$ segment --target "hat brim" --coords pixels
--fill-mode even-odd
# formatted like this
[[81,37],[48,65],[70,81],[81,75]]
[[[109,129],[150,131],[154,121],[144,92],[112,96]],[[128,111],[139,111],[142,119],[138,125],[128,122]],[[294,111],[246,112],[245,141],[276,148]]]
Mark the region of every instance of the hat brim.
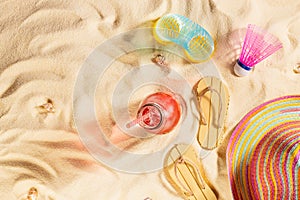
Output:
[[228,144],[227,151],[227,159],[228,173],[232,192],[234,199],[281,199],[287,196],[296,198],[298,196],[300,172],[299,168],[300,164],[300,95],[293,96],[285,96],[267,102],[255,108],[251,111],[243,118],[234,131]]

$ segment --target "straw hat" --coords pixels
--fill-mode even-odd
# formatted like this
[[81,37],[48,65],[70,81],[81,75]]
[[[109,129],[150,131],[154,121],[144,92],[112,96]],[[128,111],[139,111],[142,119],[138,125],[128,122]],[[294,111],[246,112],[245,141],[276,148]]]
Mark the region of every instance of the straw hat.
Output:
[[227,150],[227,165],[231,188],[234,199],[268,199],[272,200],[277,199],[300,199],[300,113],[300,96],[285,96],[267,102],[257,107],[248,113],[237,126],[230,139]]

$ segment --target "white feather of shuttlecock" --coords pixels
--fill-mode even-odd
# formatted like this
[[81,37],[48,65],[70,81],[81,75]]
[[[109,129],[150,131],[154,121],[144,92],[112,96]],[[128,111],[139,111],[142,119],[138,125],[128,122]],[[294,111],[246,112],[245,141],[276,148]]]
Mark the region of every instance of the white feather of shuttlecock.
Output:
[[246,35],[244,40],[241,54],[239,60],[244,64],[249,67],[252,67],[266,58],[281,48],[282,48],[282,44],[277,37],[269,33],[265,30],[259,27],[252,24],[249,24],[247,30]]

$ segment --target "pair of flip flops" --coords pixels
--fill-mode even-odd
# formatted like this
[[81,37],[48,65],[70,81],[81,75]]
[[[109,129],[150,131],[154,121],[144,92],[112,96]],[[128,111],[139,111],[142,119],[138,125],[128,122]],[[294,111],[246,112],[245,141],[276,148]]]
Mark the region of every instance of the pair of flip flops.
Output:
[[[217,198],[213,190],[206,177],[197,152],[191,145],[178,144],[171,149],[165,160],[166,165],[164,169],[165,177],[178,193],[181,196],[185,199],[192,200],[213,200]],[[220,79],[213,77],[205,77],[197,83],[194,89],[197,98],[199,114],[200,114],[199,125],[197,139],[199,144],[203,149],[210,150],[215,149],[221,142],[223,138],[224,128],[224,124],[226,116],[227,108],[229,101],[229,94],[227,88]]]

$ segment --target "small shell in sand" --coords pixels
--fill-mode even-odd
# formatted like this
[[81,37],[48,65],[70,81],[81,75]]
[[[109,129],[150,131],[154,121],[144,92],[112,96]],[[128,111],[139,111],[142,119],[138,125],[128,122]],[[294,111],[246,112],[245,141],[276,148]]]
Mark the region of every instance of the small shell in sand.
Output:
[[53,103],[51,99],[48,99],[47,102],[41,105],[37,106],[37,110],[38,109],[40,114],[47,113],[54,113],[55,111],[55,109]]
[[168,65],[167,61],[166,63],[166,58],[161,54],[157,54],[153,59],[152,57],[152,62],[153,62],[162,67],[167,67]]
[[31,187],[28,192],[27,199],[28,200],[37,200],[38,198],[38,191],[35,187]]
[[298,74],[300,74],[300,63],[298,63],[297,66],[294,67],[293,71]]

